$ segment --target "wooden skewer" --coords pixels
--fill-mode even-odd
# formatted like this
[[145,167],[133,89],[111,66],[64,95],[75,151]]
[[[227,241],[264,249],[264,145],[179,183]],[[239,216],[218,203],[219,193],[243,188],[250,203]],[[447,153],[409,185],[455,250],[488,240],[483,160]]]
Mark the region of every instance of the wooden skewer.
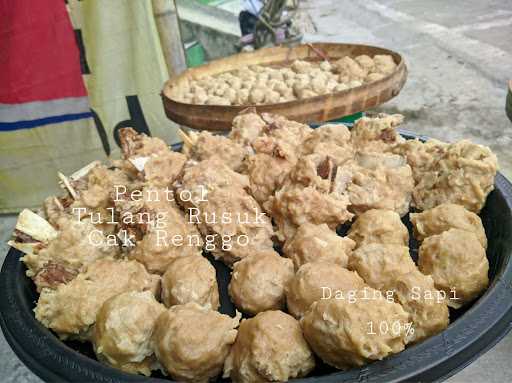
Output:
[[60,172],[58,172],[58,176],[64,185],[71,195],[75,200],[78,199],[78,195],[74,189],[66,176]]
[[185,132],[182,129],[178,128],[178,133],[181,138],[183,141],[185,146],[192,148],[195,144],[195,141]]
[[321,58],[325,61],[329,62],[329,59],[327,55],[319,49],[315,47],[310,43],[307,43],[307,46],[311,49],[312,49],[314,53],[315,53]]

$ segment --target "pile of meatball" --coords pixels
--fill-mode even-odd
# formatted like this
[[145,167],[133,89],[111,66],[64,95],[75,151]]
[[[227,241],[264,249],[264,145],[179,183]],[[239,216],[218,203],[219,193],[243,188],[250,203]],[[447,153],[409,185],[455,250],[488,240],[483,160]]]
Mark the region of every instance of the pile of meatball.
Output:
[[[105,166],[97,161],[69,176],[60,175],[65,194],[48,198],[39,214],[26,210],[20,214],[11,245],[26,253],[22,259],[40,294],[35,309],[35,318],[61,338],[91,342],[98,360],[126,372],[148,375],[157,369],[177,381],[205,382],[221,375],[236,382],[273,382],[308,376],[320,361],[344,371],[387,357],[440,332],[449,325],[449,309],[468,306],[489,287],[486,235],[478,214],[494,184],[497,167],[497,157],[486,147],[466,141],[452,142],[405,140],[395,130],[404,117],[384,114],[359,119],[350,132],[344,125],[327,124],[315,129],[277,115],[259,114],[250,109],[235,118],[229,137],[205,132],[185,134],[182,153],[171,151],[164,141],[127,128],[121,131],[123,158]],[[219,288],[215,269],[204,254],[205,236],[217,234],[234,239],[244,236],[250,239],[247,245],[217,246],[208,252],[231,269],[228,294],[238,313],[232,317],[219,312]],[[205,214],[259,215],[260,220],[247,222],[190,222],[190,208]],[[147,222],[97,222],[88,217],[113,210],[118,219],[134,213],[165,217],[158,226]],[[173,235],[195,234],[201,239],[190,246],[157,242],[157,229]],[[402,219],[409,215],[415,239],[421,243],[417,262],[410,256],[410,234]],[[136,245],[109,246],[109,237],[127,229]],[[116,185],[143,198],[114,198]],[[87,239],[93,229],[102,232],[92,245]],[[78,221],[72,212],[77,206],[87,213]],[[176,201],[163,197],[168,189],[175,191]],[[340,227],[348,228],[344,237],[336,233]]]
[[186,104],[220,105],[246,105],[273,104],[308,98],[326,94],[340,92],[382,79],[394,72],[397,66],[391,55],[375,55],[373,58],[367,55],[360,55],[353,58],[345,56],[333,62],[327,61],[316,62],[312,61],[296,60],[288,66],[269,66],[253,65],[212,76],[206,76],[191,80],[172,89],[170,95],[172,99]]

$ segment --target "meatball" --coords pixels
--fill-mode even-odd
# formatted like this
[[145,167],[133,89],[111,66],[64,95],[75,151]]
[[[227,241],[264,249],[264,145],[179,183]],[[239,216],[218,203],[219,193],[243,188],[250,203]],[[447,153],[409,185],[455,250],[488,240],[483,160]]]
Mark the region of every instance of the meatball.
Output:
[[476,214],[467,210],[463,206],[449,203],[446,203],[421,213],[414,213],[410,215],[410,219],[414,227],[415,236],[419,241],[423,241],[427,237],[440,234],[452,228],[464,230],[474,233],[485,250],[487,247],[487,240],[484,228],[480,217]]
[[242,321],[237,338],[224,365],[224,377],[239,383],[284,381],[305,376],[314,368],[315,363],[313,354],[303,336],[299,322],[291,316],[280,311],[266,311],[257,315],[253,318]]
[[[118,248],[107,245],[107,239],[87,220],[80,221],[70,216],[64,215],[54,219],[58,230],[56,237],[49,240],[47,244],[41,245],[41,249],[34,248],[34,252],[24,249],[27,253],[20,259],[27,267],[26,275],[33,279],[39,292],[44,288],[54,288],[73,279],[78,273],[82,271],[90,264],[99,259],[111,257],[118,255]],[[17,227],[21,228],[28,223],[19,225],[27,214],[22,212],[18,221]],[[37,216],[53,230],[49,224],[41,218]],[[14,247],[18,243],[16,237]],[[33,238],[29,242],[36,242]]]
[[489,265],[485,251],[475,234],[466,230],[450,229],[438,235],[431,236],[425,239],[419,250],[419,268],[424,274],[431,275],[437,288],[446,292],[450,297],[448,303],[450,307],[458,308],[474,300],[488,287],[489,281],[488,275]]
[[258,153],[249,157],[246,162],[247,166],[247,170],[250,182],[250,190],[253,197],[259,202],[262,207],[266,210],[270,198],[274,193],[283,183],[287,175],[293,167],[295,159],[284,158],[278,150],[272,154]]
[[405,246],[386,244],[368,244],[360,247],[353,252],[349,260],[349,268],[356,271],[365,281],[369,285],[373,288],[380,290],[385,290],[387,286],[391,285],[393,280],[399,275],[415,271],[417,268],[409,253],[409,248]]
[[186,147],[185,153],[191,158],[199,162],[203,160],[207,160],[215,157],[232,169],[236,171],[242,168],[243,161],[247,154],[246,149],[240,144],[221,135],[214,135],[207,131],[203,131],[199,134],[189,133],[189,135],[194,142],[192,147]]
[[323,193],[312,186],[304,188],[293,186],[284,188],[278,191],[272,199],[272,216],[278,228],[277,235],[279,239],[283,241],[292,238],[298,227],[304,223],[321,224],[325,224],[332,230],[336,229],[340,224],[350,220],[354,215],[348,211],[349,200],[347,195],[335,193]]
[[356,80],[361,81],[365,78],[367,74],[367,70],[356,61],[349,56],[345,56],[334,63],[334,67],[336,72],[340,74],[341,76],[346,77],[349,81]]
[[434,165],[442,156],[449,144],[433,139],[431,139],[425,142],[416,139],[414,140],[407,140],[399,144],[392,149],[393,153],[401,155],[405,157],[412,170],[415,183],[419,183],[422,178],[431,170]]
[[449,313],[445,297],[445,293],[439,291],[435,288],[433,279],[429,276],[423,274],[418,270],[398,275],[392,282],[390,286],[386,287],[386,291],[393,291],[394,298],[397,303],[401,304],[404,310],[410,315],[413,326],[413,331],[409,334],[408,338],[410,342],[415,343],[437,334],[449,326]]
[[296,60],[291,64],[291,68],[294,72],[302,74],[307,73],[311,70],[313,66],[311,62],[300,60]]
[[363,279],[355,272],[346,269],[336,264],[321,261],[304,264],[300,267],[286,289],[286,297],[287,307],[290,313],[298,319],[302,317],[309,308],[313,302],[323,299],[328,299],[333,295],[340,292],[357,291],[365,286]]
[[354,58],[355,61],[363,68],[368,72],[371,72],[374,68],[375,65],[373,59],[367,55],[359,55]]
[[154,273],[163,274],[171,262],[178,257],[191,256],[201,253],[202,239],[196,227],[184,213],[169,202],[154,212],[157,217],[154,225],[147,225],[143,230],[143,235],[140,241],[137,242],[135,247],[128,253],[128,257],[136,260],[142,263],[150,272]]
[[396,144],[404,141],[396,130],[396,127],[402,123],[404,118],[399,114],[390,115],[384,114],[380,114],[376,117],[362,117],[356,121],[352,130],[351,133],[352,140],[355,147],[360,150],[370,152],[385,152],[390,150]]
[[378,73],[387,74],[385,75],[390,74],[394,71],[397,66],[392,56],[390,55],[376,55],[373,57],[374,65],[374,71]]
[[164,368],[172,378],[179,381],[206,382],[220,374],[226,358],[237,336],[237,329],[239,322],[239,317],[233,318],[208,309],[193,303],[189,303],[185,305],[176,305],[161,314],[157,320],[152,338],[155,355]]
[[402,222],[399,215],[395,211],[377,209],[373,209],[367,211],[360,215],[352,225],[348,233],[348,237],[355,241],[357,247],[372,243],[389,244],[408,246],[409,240],[409,234],[407,228]]
[[[236,173],[221,162],[209,160],[201,162],[186,169],[181,182],[177,189],[179,194],[185,191],[192,194],[193,197],[181,202],[190,212],[190,222],[196,223],[206,240],[206,250],[211,251],[216,259],[221,259],[226,265],[231,265],[254,251],[271,250],[273,245],[272,240],[273,230],[270,218],[263,213],[258,203],[246,190],[249,182],[246,176]],[[203,197],[206,189],[207,197]]]
[[263,129],[266,124],[264,120],[256,113],[248,109],[247,109],[245,113],[242,113],[236,116],[233,120],[233,125],[231,130],[229,134],[229,138],[245,146],[247,146],[256,138],[262,134]]
[[349,238],[339,236],[325,224],[317,225],[309,223],[303,223],[297,230],[295,234],[290,240],[285,243],[283,250],[284,254],[293,261],[296,270],[306,263],[311,262],[319,261],[338,264],[343,267],[347,266],[348,260],[351,253],[355,246],[355,242]]
[[219,307],[219,295],[215,269],[207,259],[201,255],[194,255],[187,257],[181,257],[174,260],[167,269],[162,278],[162,301],[167,307],[194,302],[202,306],[215,310]]
[[314,153],[316,146],[322,143],[333,143],[342,147],[346,147],[349,152],[351,149],[351,136],[349,131],[346,126],[337,124],[326,124],[319,127],[309,134],[304,141],[303,145],[303,149],[306,154]]
[[234,264],[231,279],[229,286],[229,294],[235,306],[245,313],[251,314],[255,314],[262,311],[284,308],[285,300],[285,290],[294,275],[293,263],[289,259],[282,257],[274,251],[263,251],[254,253]]
[[371,73],[365,78],[365,82],[368,83],[374,82],[382,79],[386,77],[387,76],[381,73]]
[[159,293],[160,283],[160,277],[147,272],[143,265],[135,261],[115,260],[106,258],[96,261],[88,266],[86,270],[69,283],[60,285],[54,290],[46,288],[41,291],[35,310],[36,319],[46,327],[52,329],[61,339],[76,338],[83,340],[89,339],[91,326],[95,323],[97,314],[104,302],[108,299],[123,292],[134,291],[144,291],[149,290],[155,294]]
[[305,338],[315,353],[326,363],[340,369],[348,369],[355,366],[361,366],[373,360],[380,360],[392,354],[402,351],[406,344],[406,324],[409,320],[409,316],[400,305],[383,297],[371,288],[366,288],[357,292],[352,301],[347,299],[336,299],[320,300],[312,304],[309,310],[301,320],[301,323]]
[[394,211],[402,216],[408,213],[414,187],[414,181],[412,177],[412,170],[402,157],[396,155],[375,153],[360,153],[357,157],[357,165],[348,169],[351,174],[351,182],[347,187],[350,199],[350,210],[359,215],[370,209],[385,209]]
[[179,176],[187,159],[183,154],[170,151],[168,152],[157,156],[151,157],[144,163],[143,168],[144,180],[149,184],[158,187],[169,187]]
[[494,181],[498,167],[496,155],[487,147],[464,140],[448,146],[441,157],[421,179],[414,189],[413,196],[415,206],[421,210],[426,210],[444,203],[453,203],[461,205],[473,212],[478,213],[484,205],[488,194],[494,189]]
[[408,341],[416,342],[436,334],[448,326],[449,318],[444,293],[438,291],[435,287],[432,278],[421,273],[412,260],[407,247],[396,245],[369,244],[361,247],[354,252],[351,258],[349,266],[360,274],[369,286],[379,290],[387,297],[393,297],[396,302],[401,304],[405,311],[410,313],[413,329],[408,335]]
[[156,362],[150,342],[155,323],[159,315],[165,311],[165,307],[157,302],[153,294],[148,291],[140,292],[132,291],[117,295],[104,302],[97,315],[92,338],[92,343],[98,359],[124,371],[132,373],[140,373],[149,376]]

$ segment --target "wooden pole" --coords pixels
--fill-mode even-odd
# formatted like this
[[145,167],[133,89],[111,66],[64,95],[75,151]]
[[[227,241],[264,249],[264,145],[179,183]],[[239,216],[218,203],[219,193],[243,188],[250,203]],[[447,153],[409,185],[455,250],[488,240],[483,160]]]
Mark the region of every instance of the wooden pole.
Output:
[[152,0],[153,11],[158,32],[159,33],[160,41],[170,77],[176,76],[187,68],[181,35],[177,10],[176,5],[174,0]]
[[512,80],[510,80],[508,86],[508,94],[506,100],[506,112],[508,117],[511,121],[512,123]]

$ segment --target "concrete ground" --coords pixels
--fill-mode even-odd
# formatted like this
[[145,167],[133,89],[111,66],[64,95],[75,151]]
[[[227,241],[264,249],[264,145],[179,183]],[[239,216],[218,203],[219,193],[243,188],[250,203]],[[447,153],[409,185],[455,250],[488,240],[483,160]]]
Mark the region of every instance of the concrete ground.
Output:
[[[450,141],[466,138],[491,147],[498,155],[502,172],[512,178],[512,124],[505,115],[506,81],[512,77],[512,4],[509,0],[489,1],[467,0],[447,1],[443,0],[415,1],[366,0],[357,2],[341,0],[312,0],[303,2],[303,7],[313,25],[305,35],[307,41],[357,42],[378,45],[396,50],[403,54],[409,67],[409,78],[402,92],[398,97],[379,108],[383,111],[403,113],[406,117],[406,129],[440,139]],[[512,334],[508,334],[501,342],[475,362],[450,379],[449,383],[511,382],[512,378],[510,363],[512,355]],[[0,382],[40,382],[14,355],[2,336],[0,336]],[[0,264],[8,250],[5,242],[11,233],[15,220],[13,216],[2,216],[0,220]]]
[[302,2],[315,26],[315,32],[305,34],[306,41],[347,42],[356,42],[382,46],[398,51],[405,57],[409,71],[407,83],[398,97],[380,107],[382,111],[403,113],[406,117],[406,129],[443,140],[451,141],[467,138],[490,147],[497,153],[502,172],[512,177],[512,125],[505,113],[505,103],[507,80],[512,79],[512,3],[507,0],[481,2],[477,0],[455,1],[434,0],[428,1],[401,0],[397,1],[384,0],[374,1],[315,0]]

